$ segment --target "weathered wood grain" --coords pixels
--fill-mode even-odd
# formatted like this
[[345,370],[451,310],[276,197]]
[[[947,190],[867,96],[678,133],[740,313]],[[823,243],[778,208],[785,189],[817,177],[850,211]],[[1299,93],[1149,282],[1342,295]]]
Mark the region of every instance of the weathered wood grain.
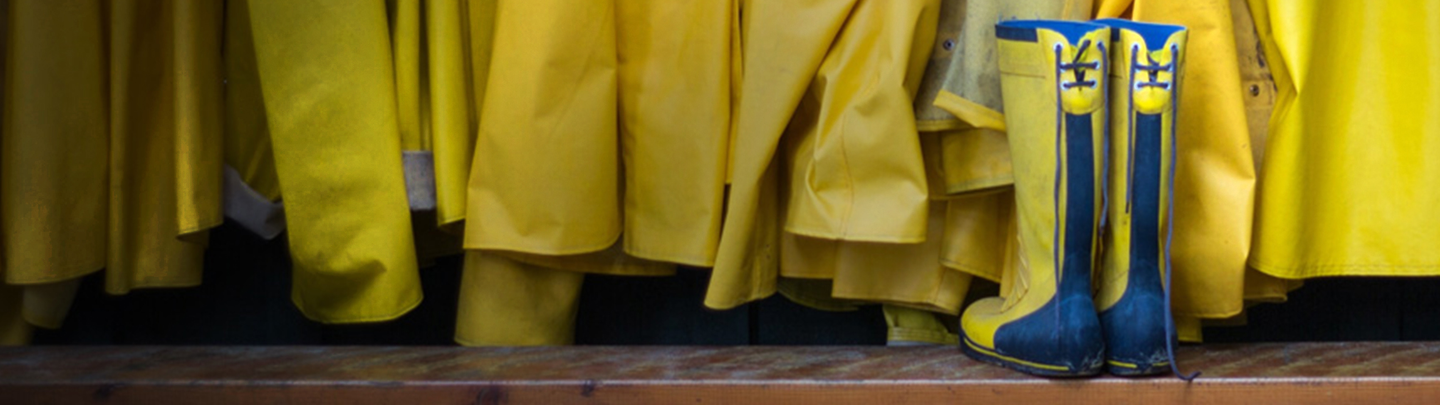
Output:
[[1009,404],[1320,404],[1335,403],[1440,404],[1440,343],[1329,343],[1185,346],[1180,359],[1187,370],[1204,370],[1204,376],[1190,385],[1172,378],[1053,380],[1034,378],[970,360],[953,348],[803,347],[589,347],[530,348],[376,347],[44,347],[0,349],[0,404],[83,403],[127,404],[194,403],[211,405],[264,403],[297,404],[403,403],[408,404],[804,404],[1004,403]]

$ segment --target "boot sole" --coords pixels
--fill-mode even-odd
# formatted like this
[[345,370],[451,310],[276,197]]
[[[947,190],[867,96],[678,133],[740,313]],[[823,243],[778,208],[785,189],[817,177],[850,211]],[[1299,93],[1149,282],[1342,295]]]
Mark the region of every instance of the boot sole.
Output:
[[1098,363],[1096,366],[1076,369],[1068,366],[1052,365],[1017,359],[1007,358],[989,351],[970,341],[968,337],[964,337],[961,346],[962,352],[974,359],[982,362],[1004,367],[1025,373],[1044,377],[1065,378],[1092,377],[1099,374],[1102,368]]
[[1169,363],[1163,363],[1151,364],[1144,366],[1119,362],[1114,360],[1107,360],[1106,365],[1107,371],[1112,375],[1124,377],[1142,377],[1162,374],[1170,372]]

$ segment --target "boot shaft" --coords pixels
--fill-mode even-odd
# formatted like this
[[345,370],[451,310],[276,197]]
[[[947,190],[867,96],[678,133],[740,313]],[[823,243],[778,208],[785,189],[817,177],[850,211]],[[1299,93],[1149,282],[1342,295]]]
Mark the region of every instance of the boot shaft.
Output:
[[1014,170],[1020,261],[1010,293],[1003,299],[985,299],[971,306],[962,317],[965,350],[976,358],[1040,375],[1067,376],[1090,375],[1098,371],[1104,356],[1103,336],[1091,297],[1090,278],[1098,241],[1103,166],[1108,28],[1096,24],[1056,21],[1021,20],[1001,22],[996,28],[1006,127]]
[[1120,375],[1143,375],[1167,371],[1170,364],[1168,346],[1173,326],[1168,305],[1169,235],[1176,153],[1175,120],[1177,109],[1179,76],[1186,34],[1185,27],[1118,20],[1100,20],[1112,29],[1112,61],[1110,93],[1110,159],[1107,191],[1109,224],[1105,232],[1105,255],[1100,277],[1100,288],[1095,300],[1105,332],[1108,353],[1107,363],[1112,373]]
[[1109,34],[1108,28],[1094,24],[1052,21],[1009,21],[997,25],[999,61],[1015,183],[1024,276],[1030,284],[1056,282],[1057,292],[1089,295],[1091,266],[1099,245],[1097,235],[1101,212],[1104,144]]
[[1166,257],[1176,153],[1175,121],[1178,104],[1178,79],[1187,32],[1180,26],[1139,23],[1123,20],[1108,19],[1099,21],[1112,26],[1112,61],[1110,93],[1110,159],[1107,179],[1108,223],[1105,235],[1105,255],[1097,306],[1102,310],[1109,308],[1123,295],[1127,285],[1159,287],[1163,282],[1168,263]]

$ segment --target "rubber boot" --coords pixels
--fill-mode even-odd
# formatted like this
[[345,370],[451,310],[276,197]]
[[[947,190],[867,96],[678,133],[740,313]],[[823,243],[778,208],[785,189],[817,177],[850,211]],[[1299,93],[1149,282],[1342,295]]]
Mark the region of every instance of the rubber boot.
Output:
[[1010,290],[1004,297],[984,299],[972,305],[962,316],[963,350],[973,358],[1033,374],[1047,376],[1085,376],[1099,373],[1104,355],[1103,335],[1091,295],[1091,271],[1099,246],[1105,130],[1107,50],[1110,34],[1106,26],[1088,23],[1041,20],[1004,21],[996,26],[1004,112],[1014,170],[1020,258]]
[[1112,374],[1126,376],[1157,374],[1170,370],[1174,322],[1168,315],[1169,248],[1176,150],[1175,123],[1178,75],[1186,34],[1185,27],[1112,19],[1095,21],[1112,28],[1109,108],[1111,112],[1108,226],[1105,230],[1105,252],[1096,300],[1107,347],[1106,366]]

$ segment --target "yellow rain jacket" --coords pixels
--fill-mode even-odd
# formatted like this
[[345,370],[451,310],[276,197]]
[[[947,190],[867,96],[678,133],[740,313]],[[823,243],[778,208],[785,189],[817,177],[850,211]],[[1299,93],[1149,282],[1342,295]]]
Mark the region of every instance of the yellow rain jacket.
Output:
[[499,346],[564,345],[573,343],[575,317],[578,310],[579,295],[584,277],[583,273],[527,264],[495,253],[472,250],[466,253],[460,293],[455,339],[457,343],[469,346]]
[[725,310],[775,293],[779,269],[781,228],[779,179],[783,165],[776,157],[781,137],[822,63],[857,0],[806,0],[802,1],[745,1],[740,4],[743,14],[740,29],[742,79],[735,114],[731,153],[731,183],[716,261],[705,301],[706,307]]
[[225,19],[224,54],[225,69],[224,162],[237,171],[244,184],[268,201],[278,201],[282,196],[276,171],[262,91],[259,80],[248,0],[226,1]]
[[[1242,91],[1245,98],[1247,125],[1250,137],[1251,154],[1258,173],[1263,160],[1269,121],[1275,106],[1277,91],[1273,77],[1263,54],[1263,45],[1259,39],[1251,12],[1245,0],[1230,0],[1230,8],[1234,23],[1237,56],[1240,66]],[[1280,279],[1257,270],[1247,265],[1244,286],[1244,297],[1247,303],[1275,303],[1287,301],[1288,293],[1304,284],[1299,280]],[[1243,321],[1243,312],[1237,320]]]
[[1440,276],[1440,237],[1434,224],[1440,223],[1440,190],[1432,186],[1440,181],[1440,123],[1440,60],[1440,1],[1380,2],[1316,2],[1281,0],[1254,0],[1249,3],[1279,92],[1269,128],[1256,215],[1255,241],[1248,264],[1272,276],[1291,279],[1327,276]]
[[814,76],[785,133],[783,153],[788,164],[788,198],[786,232],[823,239],[891,243],[918,243],[925,240],[928,189],[911,103],[925,69],[938,16],[939,0],[877,1],[858,1]]
[[[858,2],[821,65],[785,133],[782,157],[788,166],[787,209],[787,232],[781,236],[781,276],[832,280],[831,298],[888,303],[947,313],[958,313],[969,284],[969,276],[941,265],[945,204],[928,204],[927,174],[919,134],[915,131],[912,101],[932,46],[939,9],[939,1]],[[926,210],[918,215],[908,212],[917,209]]]
[[224,6],[213,2],[163,1],[110,1],[109,39],[110,179],[109,238],[106,291],[119,295],[133,288],[194,286],[200,283],[208,229],[223,221],[221,207],[223,103],[221,49]]
[[383,321],[400,316],[421,302],[421,294],[403,174],[393,70],[385,4],[378,0],[249,0],[249,7],[258,73],[278,178],[284,197],[294,271],[293,301],[308,318],[327,323]]
[[[618,0],[560,4],[554,1],[501,1],[496,7],[490,57],[497,62],[479,79],[485,82],[467,205],[466,249],[470,249],[456,341],[472,345],[553,344],[568,342],[581,273],[628,275],[669,275],[676,263],[705,267],[713,263],[718,240],[730,131],[732,40],[735,8],[727,1],[677,3],[657,0]],[[546,294],[516,294],[527,289],[545,289]]]
[[996,60],[994,25],[1000,21],[1016,19],[1049,19],[1082,20],[1088,17],[1090,3],[1079,0],[1008,1],[1001,0],[948,0],[942,3],[942,17],[934,50],[919,93],[914,102],[918,128],[928,137],[938,137],[942,188],[931,194],[950,195],[1011,185],[1013,181],[1003,119],[998,67]]
[[458,226],[465,217],[467,208],[466,199],[475,139],[479,125],[480,104],[484,98],[489,66],[496,4],[494,0],[446,1],[425,1],[425,40],[428,92],[430,146],[433,154],[437,219],[440,225],[458,234],[464,233]]
[[730,130],[732,31],[734,9],[730,0],[688,2],[668,0],[615,0],[618,62],[619,126],[624,179],[623,214],[624,251],[639,258],[704,267],[713,266],[720,232]]
[[497,13],[491,64],[470,183],[465,248],[503,250],[542,255],[570,255],[600,251],[616,243],[621,233],[619,144],[617,134],[615,11],[614,1],[525,0],[500,2]]
[[64,1],[16,0],[10,4],[3,129],[0,133],[0,224],[3,235],[6,283],[13,284],[38,284],[73,279],[105,267],[110,193],[109,163],[109,109],[106,16],[103,3],[83,0]]

